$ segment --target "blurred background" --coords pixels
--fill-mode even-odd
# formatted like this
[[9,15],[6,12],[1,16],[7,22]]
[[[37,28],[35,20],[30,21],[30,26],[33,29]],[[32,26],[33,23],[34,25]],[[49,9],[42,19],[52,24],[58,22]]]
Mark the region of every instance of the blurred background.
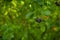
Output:
[[60,40],[60,0],[0,0],[0,40]]

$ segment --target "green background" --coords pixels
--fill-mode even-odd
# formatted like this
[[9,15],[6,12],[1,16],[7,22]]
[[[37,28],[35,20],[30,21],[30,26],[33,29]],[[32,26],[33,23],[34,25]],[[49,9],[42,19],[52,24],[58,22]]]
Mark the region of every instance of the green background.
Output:
[[[60,6],[57,5],[60,5],[60,1],[58,0],[0,0],[0,40],[60,40]],[[36,22],[36,18],[40,19],[39,18],[41,19],[39,20],[42,20],[39,24],[37,20]],[[54,3],[57,2],[58,1],[58,3]]]

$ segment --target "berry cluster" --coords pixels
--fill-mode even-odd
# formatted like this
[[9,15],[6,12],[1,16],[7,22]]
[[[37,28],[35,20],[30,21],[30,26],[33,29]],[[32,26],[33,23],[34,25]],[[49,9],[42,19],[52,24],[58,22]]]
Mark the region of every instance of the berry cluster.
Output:
[[60,6],[60,2],[57,1],[55,2],[56,6]]

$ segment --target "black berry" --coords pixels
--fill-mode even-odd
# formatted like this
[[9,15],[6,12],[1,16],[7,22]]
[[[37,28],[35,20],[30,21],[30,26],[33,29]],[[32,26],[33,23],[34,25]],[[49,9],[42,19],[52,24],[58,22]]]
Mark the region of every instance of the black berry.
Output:
[[55,2],[56,6],[60,6],[60,2],[57,1]]
[[42,20],[41,18],[36,18],[36,22],[40,23]]

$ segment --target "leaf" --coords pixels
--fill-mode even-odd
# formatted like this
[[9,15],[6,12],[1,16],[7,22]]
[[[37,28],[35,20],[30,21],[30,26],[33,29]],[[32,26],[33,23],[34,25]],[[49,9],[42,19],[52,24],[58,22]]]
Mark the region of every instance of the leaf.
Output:
[[32,14],[34,13],[30,12],[26,14],[26,19],[28,19],[32,17],[34,15]]
[[48,10],[47,10],[45,11],[44,12],[45,15],[50,15],[52,13]]

